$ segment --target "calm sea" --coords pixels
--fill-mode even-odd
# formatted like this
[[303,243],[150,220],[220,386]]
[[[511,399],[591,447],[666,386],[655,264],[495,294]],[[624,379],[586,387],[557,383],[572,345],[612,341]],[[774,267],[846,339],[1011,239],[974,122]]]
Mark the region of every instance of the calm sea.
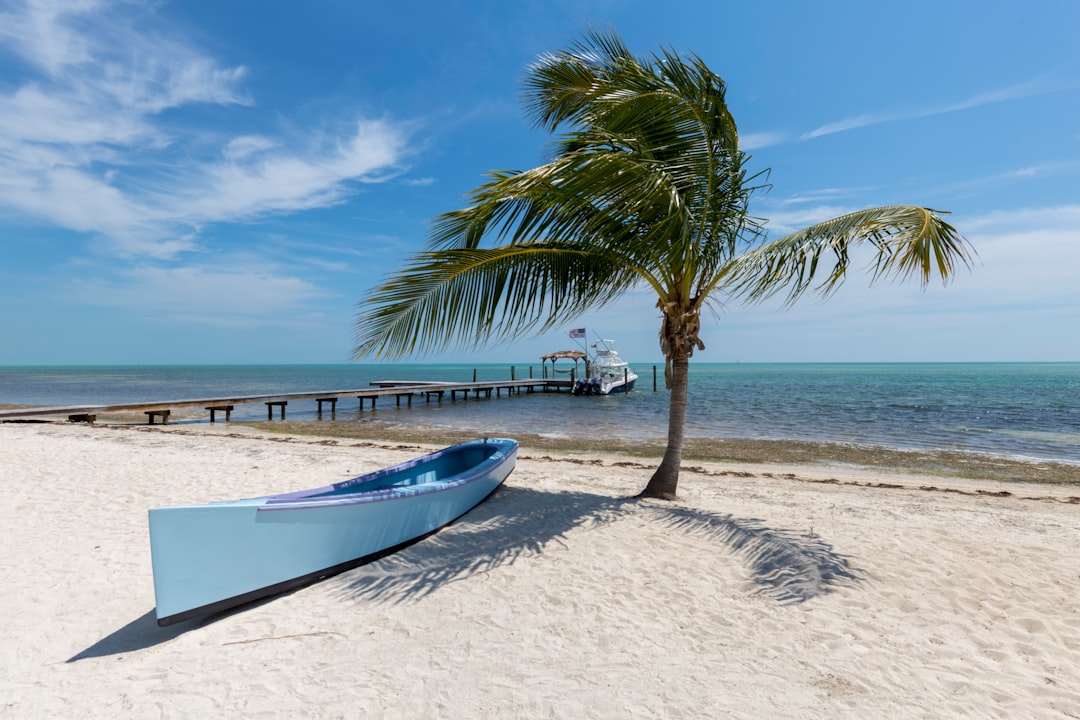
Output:
[[[1080,363],[1008,364],[692,364],[687,433],[690,437],[836,441],[903,449],[949,449],[1080,464]],[[363,388],[376,379],[462,381],[510,379],[510,365],[329,365],[0,367],[0,404],[102,404]],[[338,402],[337,422],[369,422],[451,427],[512,436],[517,432],[572,436],[580,433],[637,439],[665,437],[668,401],[660,366],[659,392],[652,392],[653,365],[637,366],[639,388],[628,396],[574,397],[566,393],[534,393],[488,400],[426,403],[418,398],[410,410],[384,398],[375,413],[349,398]],[[290,401],[289,419],[315,418],[315,401]],[[260,403],[238,406],[233,418],[265,418],[265,407]],[[516,378],[543,375],[540,364],[515,366]]]

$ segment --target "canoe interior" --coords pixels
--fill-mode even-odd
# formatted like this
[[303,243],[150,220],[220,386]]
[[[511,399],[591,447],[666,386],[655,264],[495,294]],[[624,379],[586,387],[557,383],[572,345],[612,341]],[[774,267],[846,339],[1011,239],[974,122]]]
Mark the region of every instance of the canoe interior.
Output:
[[436,486],[462,482],[468,470],[477,467],[501,449],[499,445],[488,444],[451,451],[443,451],[397,466],[348,480],[323,488],[274,496],[266,501],[268,505],[298,500],[349,496],[359,493],[372,493],[382,490],[394,490],[422,485],[431,486],[425,489],[436,490]]

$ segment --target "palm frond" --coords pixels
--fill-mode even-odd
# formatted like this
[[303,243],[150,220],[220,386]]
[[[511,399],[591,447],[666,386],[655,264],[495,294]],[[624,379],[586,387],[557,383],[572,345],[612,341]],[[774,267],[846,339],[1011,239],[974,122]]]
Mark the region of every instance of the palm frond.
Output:
[[709,152],[731,155],[737,153],[738,137],[734,120],[726,105],[724,82],[696,55],[685,56],[669,49],[651,57],[635,58],[616,34],[592,31],[580,42],[563,52],[543,55],[532,67],[526,80],[525,100],[527,109],[541,127],[551,131],[564,124],[595,131],[601,129],[615,137],[636,139],[638,145],[668,158],[675,158],[695,145],[709,144]]
[[611,255],[555,243],[533,243],[486,249],[450,249],[417,253],[403,269],[369,292],[359,307],[354,357],[394,357],[416,352],[436,351],[454,344],[478,346],[489,340],[511,338],[533,330],[545,331],[557,323],[567,321],[587,309],[611,302],[632,285],[637,276]]
[[575,153],[526,172],[493,174],[495,179],[475,190],[470,207],[441,215],[434,223],[430,244],[434,249],[477,248],[484,236],[512,244],[531,241],[539,237],[551,237],[574,242],[581,246],[613,250],[617,248],[625,255],[641,255],[670,245],[692,219],[688,214],[693,210],[683,201],[672,177],[642,158],[624,153]]
[[[850,262],[850,251],[856,245],[865,243],[875,247],[873,281],[892,276],[903,280],[916,276],[925,287],[936,275],[945,283],[954,275],[960,265],[970,268],[975,257],[974,250],[962,235],[930,209],[916,206],[888,206],[858,211],[819,223],[765,244],[738,257],[725,271],[727,285],[752,301],[764,299],[784,290],[788,291],[787,303],[792,303],[811,288],[826,296],[839,287],[846,275]],[[815,286],[814,281],[823,263],[823,258],[831,259],[831,265]]]
[[550,132],[565,123],[587,126],[586,120],[594,113],[597,102],[612,94],[626,90],[611,81],[617,76],[624,82],[630,78],[629,72],[639,66],[629,49],[616,34],[593,30],[585,31],[582,39],[573,43],[567,50],[543,54],[530,66],[525,79],[524,103],[528,114],[532,116],[538,125]]

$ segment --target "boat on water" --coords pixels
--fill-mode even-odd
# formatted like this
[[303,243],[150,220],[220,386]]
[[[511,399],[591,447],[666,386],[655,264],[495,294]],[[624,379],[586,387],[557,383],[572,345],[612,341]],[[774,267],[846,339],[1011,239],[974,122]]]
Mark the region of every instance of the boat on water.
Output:
[[630,392],[633,388],[638,376],[620,356],[614,348],[614,341],[609,339],[598,339],[593,347],[594,354],[588,359],[586,376],[576,379],[573,386],[573,395],[605,395]]
[[391,553],[447,525],[486,499],[515,468],[518,443],[512,439],[488,438],[452,446],[415,459],[325,487],[277,495],[199,505],[153,508],[148,512],[157,622],[162,626],[221,611],[265,597],[301,587]]

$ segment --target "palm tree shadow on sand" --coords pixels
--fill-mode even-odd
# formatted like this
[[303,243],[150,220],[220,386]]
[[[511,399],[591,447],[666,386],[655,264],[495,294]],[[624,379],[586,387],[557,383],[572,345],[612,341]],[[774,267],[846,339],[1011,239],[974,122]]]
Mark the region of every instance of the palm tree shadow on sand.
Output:
[[768,527],[762,520],[741,518],[661,503],[577,492],[556,493],[504,486],[487,502],[470,512],[467,523],[459,523],[417,545],[339,576],[342,595],[394,603],[428,595],[445,585],[516,562],[520,558],[541,553],[551,543],[563,543],[566,533],[577,527],[612,523],[634,511],[675,531],[685,532],[718,541],[746,560],[751,582],[761,594],[783,604],[801,603],[819,597],[839,586],[862,583],[865,574],[853,566],[848,558],[835,552],[831,545],[812,533]]
[[852,565],[848,557],[836,553],[831,545],[812,532],[770,528],[762,521],[712,513],[681,507],[654,507],[658,520],[673,528],[719,540],[747,560],[750,579],[760,593],[783,604],[798,604],[826,594],[836,587],[860,584],[865,580],[865,574]]
[[[402,550],[324,582],[339,582],[339,592],[346,597],[396,603],[428,595],[445,586],[543,552],[551,543],[562,543],[567,533],[576,528],[613,523],[635,512],[678,531],[714,539],[747,561],[750,579],[758,592],[783,604],[801,603],[827,593],[837,586],[858,584],[865,575],[817,535],[769,527],[761,520],[740,518],[656,502],[578,492],[547,492],[505,485],[457,523]],[[165,643],[187,632],[275,599],[271,597],[217,614],[159,628],[153,609],[73,656],[68,662],[133,652]]]

